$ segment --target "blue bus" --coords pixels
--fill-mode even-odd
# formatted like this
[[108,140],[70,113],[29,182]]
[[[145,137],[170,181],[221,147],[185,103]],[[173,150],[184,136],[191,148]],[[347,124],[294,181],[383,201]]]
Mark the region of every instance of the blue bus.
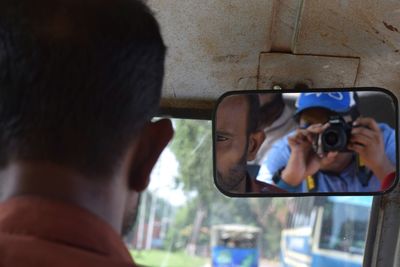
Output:
[[282,231],[281,240],[281,259],[282,265],[286,267],[293,266],[320,266],[329,267],[334,266],[357,267],[362,265],[369,218],[372,202],[372,197],[329,196],[331,197],[312,197],[297,199],[292,203],[293,216],[289,216],[287,229]]

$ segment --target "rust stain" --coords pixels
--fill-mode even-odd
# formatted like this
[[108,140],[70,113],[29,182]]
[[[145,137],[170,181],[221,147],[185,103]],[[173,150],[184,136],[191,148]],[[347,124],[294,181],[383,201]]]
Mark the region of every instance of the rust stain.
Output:
[[381,32],[372,25],[370,25],[373,30],[375,33],[376,34],[378,34],[379,36],[380,33]]
[[394,32],[398,32],[399,34],[399,30],[395,27],[394,26],[389,24],[384,21],[383,22],[384,26],[389,30]]

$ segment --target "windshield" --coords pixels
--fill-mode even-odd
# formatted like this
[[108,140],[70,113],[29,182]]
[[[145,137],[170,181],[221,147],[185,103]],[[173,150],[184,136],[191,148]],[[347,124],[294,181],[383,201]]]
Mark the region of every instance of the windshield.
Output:
[[[124,239],[136,263],[142,266],[184,267],[229,266],[290,266],[294,264],[305,266],[362,266],[362,262],[370,211],[371,197],[354,197],[346,201],[336,201],[331,198],[320,197],[286,198],[230,198],[225,196],[215,187],[213,177],[211,121],[173,119],[175,137],[163,153],[151,176],[151,182],[147,191],[142,194],[141,203],[135,229]],[[364,205],[355,204],[363,201]]]

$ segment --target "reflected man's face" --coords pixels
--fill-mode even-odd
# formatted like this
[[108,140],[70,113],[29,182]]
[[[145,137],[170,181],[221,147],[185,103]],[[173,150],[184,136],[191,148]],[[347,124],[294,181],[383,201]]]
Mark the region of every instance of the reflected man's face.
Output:
[[248,103],[245,96],[230,96],[223,99],[223,100],[218,107],[216,117],[216,155],[217,175],[218,183],[226,190],[231,191],[236,189],[246,177],[246,169],[248,141],[247,124],[248,113],[249,111]]

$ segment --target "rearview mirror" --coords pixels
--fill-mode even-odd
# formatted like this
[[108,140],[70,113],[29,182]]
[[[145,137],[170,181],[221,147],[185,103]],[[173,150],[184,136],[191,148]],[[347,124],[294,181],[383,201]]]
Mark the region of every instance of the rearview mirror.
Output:
[[353,88],[351,89],[317,89],[302,91],[291,90],[283,92],[274,90],[240,91],[229,92],[220,97],[214,111],[213,128],[214,182],[220,191],[229,196],[343,195],[372,195],[388,192],[397,184],[398,162],[398,105],[396,97],[389,91],[378,88]]

